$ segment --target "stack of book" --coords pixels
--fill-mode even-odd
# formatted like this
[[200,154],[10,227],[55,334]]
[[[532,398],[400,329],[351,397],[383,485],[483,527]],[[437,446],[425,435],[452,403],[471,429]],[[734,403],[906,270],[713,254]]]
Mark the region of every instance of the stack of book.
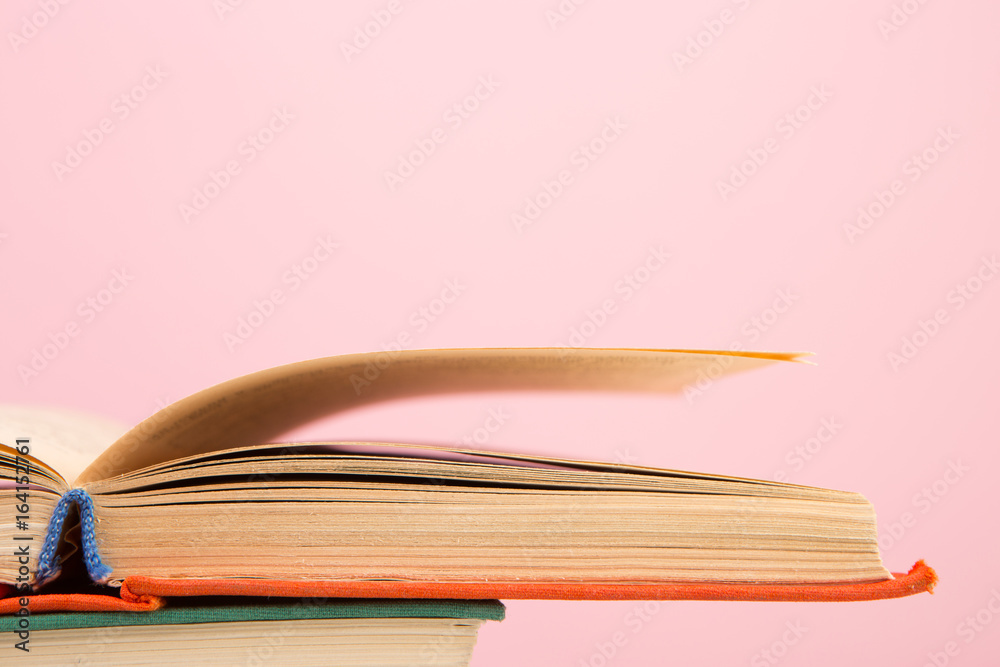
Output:
[[189,661],[258,664],[468,664],[480,621],[503,619],[501,599],[782,600],[872,600],[930,591],[936,575],[920,561],[907,574],[891,574],[880,561],[873,507],[859,494],[719,475],[455,448],[367,442],[273,443],[278,436],[308,421],[372,402],[433,393],[538,389],[679,392],[701,379],[802,359],[796,354],[631,349],[501,348],[405,351],[332,357],[283,366],[222,383],[166,407],[119,438],[71,483],[32,453],[41,449],[29,432],[0,449],[0,494],[10,516],[0,522],[0,572],[0,626],[8,639],[1,654],[32,664],[178,664]]
[[404,667],[414,666],[461,667],[469,664],[479,625],[484,620],[502,621],[505,608],[498,601],[326,599],[267,600],[254,598],[237,602],[221,599],[173,602],[167,607],[142,613],[133,611],[105,612],[93,611],[38,613],[30,618],[30,633],[19,639],[19,616],[0,617],[0,630],[25,647],[23,652],[15,644],[4,647],[5,657],[26,665],[180,665],[198,664],[379,666]]

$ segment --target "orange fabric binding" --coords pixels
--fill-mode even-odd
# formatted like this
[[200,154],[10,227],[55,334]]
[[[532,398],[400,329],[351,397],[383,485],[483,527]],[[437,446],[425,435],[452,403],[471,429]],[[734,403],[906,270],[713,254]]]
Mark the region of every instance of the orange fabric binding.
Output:
[[493,599],[624,600],[830,601],[858,601],[897,598],[932,590],[937,581],[936,572],[920,560],[905,574],[894,574],[894,579],[869,583],[806,585],[776,584],[727,584],[691,583],[637,584],[548,582],[544,583],[509,582],[472,583],[397,581],[305,581],[250,579],[162,579],[146,577],[127,577],[122,587],[122,594],[174,596],[228,595],[247,596]]
[[[676,583],[653,584],[579,583],[473,582],[461,583],[400,581],[308,581],[249,579],[164,579],[148,577],[127,577],[120,589],[120,596],[87,594],[46,594],[29,596],[30,613],[57,611],[151,611],[164,606],[164,598],[213,595],[236,596],[377,598],[616,600],[688,600],[842,602],[897,598],[931,591],[937,582],[936,572],[920,560],[905,574],[894,574],[894,579],[870,583],[816,585]],[[14,614],[21,608],[17,595],[0,600],[0,615]]]
[[[147,595],[125,597],[124,591],[122,599],[111,595],[89,594],[47,594],[26,596],[29,603],[27,607],[31,614],[59,611],[110,612],[129,611],[142,612],[155,610],[164,606],[164,601],[159,597]],[[18,613],[21,608],[19,597],[0,599],[0,615],[10,615]]]

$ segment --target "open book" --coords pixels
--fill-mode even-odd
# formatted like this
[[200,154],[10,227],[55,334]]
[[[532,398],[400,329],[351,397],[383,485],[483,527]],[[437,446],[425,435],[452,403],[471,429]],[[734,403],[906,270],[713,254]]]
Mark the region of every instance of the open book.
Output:
[[153,596],[240,595],[479,598],[572,598],[842,600],[894,597],[931,589],[935,573],[920,562],[905,576],[893,576],[879,560],[874,509],[860,494],[726,476],[442,447],[350,442],[272,444],[276,436],[310,420],[372,402],[433,393],[527,389],[677,392],[696,380],[799,359],[797,354],[629,349],[500,348],[404,351],[332,357],[278,367],[222,383],[166,407],[121,437],[70,484],[52,467],[33,457],[30,438],[0,450],[1,505],[24,510],[15,521],[0,521],[0,542],[17,546],[23,556],[0,558],[0,581],[23,594],[58,578],[63,561],[79,557],[94,581],[122,587],[121,598],[140,607]]

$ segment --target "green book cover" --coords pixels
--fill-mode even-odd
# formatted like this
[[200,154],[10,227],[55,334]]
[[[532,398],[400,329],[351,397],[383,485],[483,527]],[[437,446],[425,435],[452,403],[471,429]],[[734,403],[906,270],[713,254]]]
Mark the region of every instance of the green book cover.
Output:
[[[249,604],[220,604],[216,601],[200,603],[180,603],[152,612],[62,612],[34,614],[30,616],[30,630],[35,631],[77,628],[257,621],[275,621],[317,619],[408,618],[446,618],[502,621],[505,614],[505,606],[496,600],[372,599],[320,599],[314,600],[286,599],[257,600]],[[18,626],[19,616],[0,617],[0,632],[13,632],[23,629]]]

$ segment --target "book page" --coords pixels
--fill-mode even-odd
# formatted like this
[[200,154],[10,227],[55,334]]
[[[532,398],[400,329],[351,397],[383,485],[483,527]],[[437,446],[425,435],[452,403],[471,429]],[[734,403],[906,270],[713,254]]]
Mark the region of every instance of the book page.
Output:
[[13,447],[17,439],[29,437],[31,454],[55,469],[67,480],[73,480],[96,458],[129,429],[126,425],[105,417],[85,412],[62,408],[4,404],[0,408],[0,443]]
[[577,490],[588,488],[665,492],[779,497],[846,502],[866,502],[860,494],[763,480],[664,469],[525,456],[495,454],[443,448],[386,443],[354,443],[346,442],[269,445],[233,449],[185,458],[88,484],[88,491],[93,494],[112,494],[129,504],[139,497],[171,497],[194,490],[213,491],[215,500],[232,500],[223,492],[234,489],[246,490],[255,488],[255,480],[266,480],[269,490],[284,485],[304,490],[305,498],[313,489],[359,484],[386,488],[394,483],[436,486],[448,480],[487,489],[515,486]]
[[781,361],[797,361],[802,354],[634,349],[538,348],[443,349],[439,350],[405,350],[345,355],[289,364],[224,382],[167,406],[124,435],[81,474],[75,483],[84,484],[186,456],[271,442],[278,436],[303,424],[334,413],[381,401],[422,395],[482,391],[530,390],[677,392],[702,378],[711,379]]

